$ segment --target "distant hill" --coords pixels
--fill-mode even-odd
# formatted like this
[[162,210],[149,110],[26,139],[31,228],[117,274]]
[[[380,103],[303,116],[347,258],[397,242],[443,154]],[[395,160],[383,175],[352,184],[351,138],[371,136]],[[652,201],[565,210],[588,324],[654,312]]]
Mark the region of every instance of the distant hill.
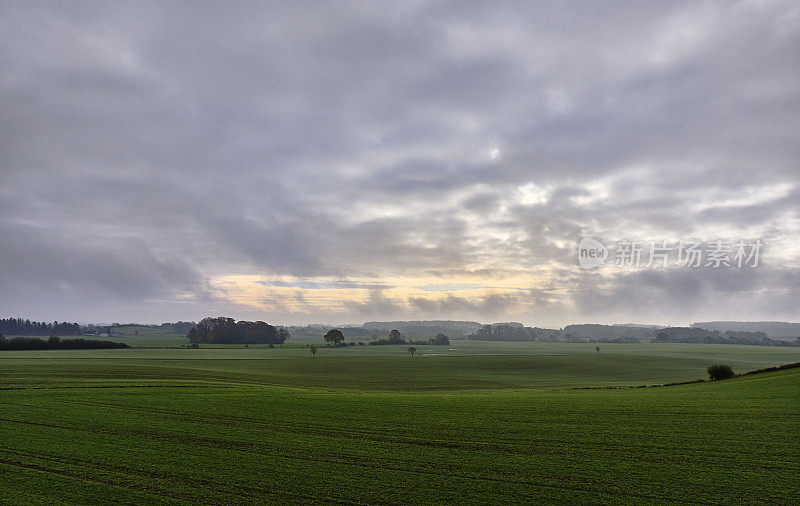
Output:
[[285,327],[292,335],[299,336],[321,336],[333,329],[338,329],[342,331],[344,336],[349,339],[363,338],[367,338],[377,333],[373,330],[357,326],[347,325],[343,326],[320,324],[310,324],[305,326],[289,326]]
[[619,338],[654,339],[658,326],[637,326],[629,324],[621,325],[580,324],[566,325],[563,330],[564,336],[570,336],[577,338],[612,339]]
[[767,322],[763,322],[745,321],[741,322],[733,321],[713,321],[711,322],[697,322],[692,324],[691,327],[715,330],[722,332],[730,331],[753,332],[763,332],[769,337],[774,339],[793,340],[800,336],[800,323],[784,322],[775,321]]
[[800,346],[800,337],[793,341],[769,338],[766,333],[759,331],[754,332],[737,330],[730,330],[722,332],[718,330],[709,330],[698,327],[667,327],[659,330],[656,336],[655,342],[683,343],[714,344],[754,345],[767,346]]
[[495,322],[497,323],[493,323],[490,325],[499,326],[506,326],[510,327],[521,328],[525,327],[522,323],[516,322]]
[[488,340],[515,341],[541,341],[545,342],[563,340],[571,342],[638,342],[642,340],[648,341],[653,339],[660,326],[627,324],[615,325],[589,324],[576,324],[568,325],[562,329],[551,329],[535,327],[528,327],[516,322],[506,322],[484,325],[472,334],[469,338]]

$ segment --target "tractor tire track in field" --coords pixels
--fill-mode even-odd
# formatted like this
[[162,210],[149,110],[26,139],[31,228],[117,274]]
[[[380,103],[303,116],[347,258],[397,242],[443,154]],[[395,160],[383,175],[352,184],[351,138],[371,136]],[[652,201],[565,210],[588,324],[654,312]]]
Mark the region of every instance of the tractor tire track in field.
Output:
[[188,495],[151,487],[137,486],[108,479],[92,478],[85,475],[69,471],[33,464],[20,462],[4,458],[0,458],[0,465],[3,465],[57,475],[64,477],[85,481],[102,485],[126,489],[148,494],[174,499],[192,500],[194,497]]
[[[564,441],[543,440],[483,441],[472,439],[460,442],[452,437],[446,439],[418,438],[389,435],[390,429],[382,431],[349,428],[332,430],[328,424],[304,420],[302,424],[273,420],[269,428],[274,432],[297,436],[311,435],[311,436],[374,442],[477,452],[492,452],[526,457],[532,454],[566,457],[577,451],[593,453],[616,453],[622,457],[630,455],[630,443],[612,441],[613,434],[607,434],[603,442],[585,441],[566,446]],[[132,411],[160,415],[162,419],[191,423],[203,422],[222,426],[235,425],[239,427],[250,426],[255,429],[262,429],[262,420],[257,418],[225,415],[205,415],[196,412],[98,402],[59,400],[66,404],[119,409],[128,412]],[[722,459],[729,460],[742,452],[736,449],[751,444],[751,440],[747,438],[740,441],[730,440],[724,448],[716,448],[713,454],[699,453],[691,447],[677,453],[673,444],[655,444],[652,434],[648,434],[647,454],[639,454],[637,461],[643,464],[656,464],[674,461],[677,456],[707,466]],[[778,462],[773,460],[770,471],[777,472],[794,470],[790,462]],[[24,406],[16,403],[0,403],[10,405]]]
[[[613,486],[608,490],[609,484],[602,480],[592,480],[585,477],[558,477],[558,481],[579,482],[571,485],[540,480],[529,480],[519,479],[519,474],[506,474],[501,477],[487,476],[474,473],[454,473],[452,467],[444,465],[428,465],[429,469],[401,467],[389,459],[375,459],[368,461],[361,457],[341,454],[313,457],[305,454],[278,452],[257,443],[226,440],[215,438],[192,438],[176,435],[169,435],[143,431],[127,431],[69,426],[0,418],[1,421],[60,429],[81,431],[91,433],[147,438],[147,439],[182,443],[191,446],[201,446],[245,452],[267,457],[318,463],[346,465],[360,468],[375,469],[376,466],[384,470],[417,475],[441,476],[446,475],[450,478],[458,478],[469,481],[523,485],[533,489],[546,488],[563,491],[605,495],[617,498],[621,496],[646,500],[667,500],[677,503],[712,504],[694,499],[690,501],[674,496],[655,495],[639,493]],[[594,488],[592,483],[605,488]]]
[[54,464],[66,464],[83,467],[88,474],[74,472],[38,464],[21,462],[7,458],[0,457],[0,465],[6,465],[90,482],[102,485],[116,487],[193,503],[214,504],[230,504],[230,499],[216,500],[201,495],[175,492],[173,486],[168,490],[151,486],[144,486],[107,479],[101,479],[97,477],[98,472],[111,470],[126,477],[148,478],[168,481],[171,477],[183,484],[189,483],[195,485],[198,489],[203,488],[219,493],[228,493],[226,497],[243,496],[242,492],[247,492],[246,497],[263,500],[264,495],[270,495],[277,499],[290,500],[304,499],[308,500],[350,505],[365,504],[336,498],[312,495],[294,490],[279,491],[249,486],[241,484],[230,485],[172,473],[164,474],[133,468],[72,458],[59,457],[40,453],[16,451],[0,447],[0,453],[8,455],[48,462]]

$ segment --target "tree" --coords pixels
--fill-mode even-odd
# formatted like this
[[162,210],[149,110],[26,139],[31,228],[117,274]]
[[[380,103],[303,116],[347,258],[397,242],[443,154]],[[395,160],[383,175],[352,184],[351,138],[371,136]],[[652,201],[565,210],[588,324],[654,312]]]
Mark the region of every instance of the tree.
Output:
[[397,329],[391,331],[389,335],[388,342],[390,344],[402,344],[404,341],[404,337],[402,333],[401,334]]
[[416,348],[412,347],[409,347],[407,351],[410,353],[412,358],[413,358],[416,351]]
[[448,345],[450,344],[448,336],[440,333],[430,340],[430,344],[435,345]]
[[327,343],[334,344],[332,345],[336,346],[340,344],[344,341],[344,335],[340,330],[336,329],[331,329],[325,334],[324,339]]
[[317,348],[315,345],[311,345],[310,350],[312,354],[312,358],[314,358],[317,352]]
[[734,376],[734,373],[732,369],[729,365],[721,364],[715,364],[708,367],[707,371],[711,380],[718,380],[730,378]]

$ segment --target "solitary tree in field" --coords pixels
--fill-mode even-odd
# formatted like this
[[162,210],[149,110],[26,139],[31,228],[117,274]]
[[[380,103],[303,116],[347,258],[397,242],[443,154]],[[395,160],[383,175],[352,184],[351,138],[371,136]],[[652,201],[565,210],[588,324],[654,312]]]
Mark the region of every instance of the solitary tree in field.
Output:
[[409,347],[407,351],[411,354],[412,358],[413,358],[416,351],[416,348],[412,347]]
[[599,355],[600,351],[600,347],[598,346],[596,346],[595,349],[597,354]]
[[314,358],[317,352],[317,347],[313,345],[311,345],[310,350],[312,354],[312,358]]
[[340,330],[336,329],[332,329],[326,333],[324,337],[325,341],[334,345],[335,346],[341,344],[345,339],[343,334]]

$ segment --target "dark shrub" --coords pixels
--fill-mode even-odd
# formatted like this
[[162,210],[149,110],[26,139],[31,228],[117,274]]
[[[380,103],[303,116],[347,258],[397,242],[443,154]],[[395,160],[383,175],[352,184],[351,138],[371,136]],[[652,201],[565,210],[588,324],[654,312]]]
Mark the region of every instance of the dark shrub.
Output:
[[711,380],[718,380],[730,378],[734,376],[734,373],[732,369],[729,365],[719,364],[715,364],[710,366],[709,366],[707,370]]
[[56,336],[52,336],[46,340],[29,337],[18,337],[0,340],[0,350],[50,350],[73,349],[105,349],[128,348],[127,344],[118,342],[77,339],[61,339]]

